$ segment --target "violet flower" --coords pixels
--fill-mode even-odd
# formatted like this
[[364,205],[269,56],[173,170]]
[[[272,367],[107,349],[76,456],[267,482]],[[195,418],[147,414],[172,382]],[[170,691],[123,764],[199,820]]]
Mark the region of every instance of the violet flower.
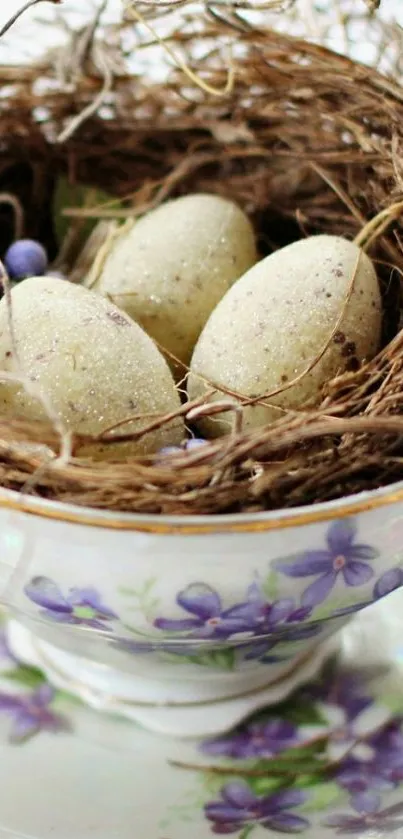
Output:
[[335,610],[332,615],[333,618],[347,616],[363,609],[375,601],[381,599],[399,588],[403,585],[403,569],[399,568],[393,568],[383,574],[375,583],[373,589],[372,600],[360,601],[352,605]]
[[378,600],[392,592],[403,585],[403,568],[393,568],[386,572],[379,578],[375,584],[373,594],[375,600]]
[[264,758],[268,759],[280,753],[296,746],[299,742],[297,729],[293,724],[285,720],[277,719],[272,719],[262,722],[254,722],[226,736],[204,741],[201,746],[201,751],[211,756],[244,760],[254,758]]
[[84,626],[100,630],[107,630],[105,623],[117,618],[116,614],[102,602],[101,597],[95,588],[70,588],[65,597],[57,585],[49,578],[42,576],[36,576],[25,586],[24,591],[27,597],[33,602],[42,607],[41,615],[56,622]]
[[378,792],[388,791],[394,788],[394,783],[386,777],[381,767],[377,765],[376,757],[371,761],[362,761],[352,758],[347,758],[342,764],[340,770],[335,774],[335,779],[338,784],[350,794],[352,807],[358,805],[362,795],[367,792],[380,791]]
[[55,690],[48,684],[43,684],[37,689],[29,693],[22,693],[18,695],[11,695],[0,691],[0,713],[4,713],[12,718],[12,727],[9,737],[12,742],[21,742],[28,739],[41,731],[49,731],[54,733],[69,730],[69,725],[65,718],[53,711],[50,706],[55,696]]
[[281,628],[281,636],[277,640],[296,640],[300,637],[305,637],[306,631],[310,635],[317,632],[305,627],[298,628],[294,626],[310,615],[310,608],[297,608],[293,599],[282,599],[270,603],[264,595],[259,585],[256,581],[248,588],[246,600],[224,610],[220,596],[213,588],[203,583],[193,583],[179,593],[176,599],[177,603],[187,613],[186,617],[175,619],[159,617],[154,621],[154,626],[159,629],[171,632],[188,633],[187,637],[203,639],[227,639],[235,635],[259,636],[272,634]]
[[393,720],[391,724],[377,734],[372,738],[371,743],[375,751],[375,755],[376,771],[392,784],[396,786],[403,781],[403,734],[400,721]]
[[307,796],[302,790],[293,789],[283,790],[268,796],[260,797],[256,796],[245,782],[232,782],[224,786],[221,791],[221,799],[208,803],[205,807],[206,818],[212,823],[212,831],[217,834],[239,833],[243,827],[258,825],[269,830],[285,833],[298,833],[309,827],[309,822],[304,818],[295,814],[291,810],[305,801]]
[[386,725],[391,716],[391,712],[385,708],[374,704],[370,705],[352,718],[344,708],[339,705],[323,702],[316,705],[325,723],[322,725],[301,726],[300,735],[307,741],[323,736],[327,738],[327,758],[333,762],[338,762],[348,754],[349,755],[363,761],[372,761],[375,756],[375,749],[368,741],[372,735]]
[[346,585],[352,587],[360,586],[368,582],[373,576],[374,572],[368,563],[378,557],[378,552],[369,545],[356,542],[356,524],[351,520],[341,520],[333,523],[329,528],[327,534],[327,548],[309,550],[292,558],[280,559],[273,564],[275,568],[289,577],[301,578],[317,576],[317,579],[306,588],[301,597],[301,605],[309,607],[313,607],[323,602],[331,592],[340,574]]
[[348,813],[336,813],[328,817],[324,825],[336,829],[336,835],[349,834],[347,835],[361,834],[364,832],[371,832],[374,836],[387,835],[403,828],[403,802],[397,803],[380,811],[381,801],[379,795],[368,794],[362,795],[358,807],[354,807],[356,812]]

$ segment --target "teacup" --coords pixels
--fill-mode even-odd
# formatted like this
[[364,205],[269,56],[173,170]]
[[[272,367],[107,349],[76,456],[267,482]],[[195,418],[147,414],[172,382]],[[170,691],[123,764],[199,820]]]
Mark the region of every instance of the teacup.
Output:
[[50,671],[71,682],[81,696],[90,691],[122,702],[154,706],[207,705],[260,691],[287,679],[357,612],[403,584],[403,484],[337,501],[280,512],[190,518],[116,514],[46,501],[1,490],[0,507],[3,602],[39,646]]

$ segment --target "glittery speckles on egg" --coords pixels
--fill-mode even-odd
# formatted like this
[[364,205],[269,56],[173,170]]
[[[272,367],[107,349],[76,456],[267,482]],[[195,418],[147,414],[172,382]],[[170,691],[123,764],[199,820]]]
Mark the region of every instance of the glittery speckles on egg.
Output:
[[257,258],[253,229],[245,214],[234,203],[213,195],[198,194],[186,196],[164,204],[138,221],[125,236],[119,238],[105,262],[102,273],[95,290],[107,296],[139,323],[159,344],[185,363],[189,362],[196,341],[210,313],[235,280],[253,265]]
[[[125,432],[137,430],[149,422],[149,414],[164,414],[176,410],[181,403],[169,368],[153,342],[140,327],[108,301],[83,288],[61,280],[44,277],[27,279],[12,290],[13,320],[20,362],[26,376],[46,394],[56,412],[73,429],[85,434],[95,435],[131,416],[129,405],[135,406],[135,414],[148,414],[148,420],[134,420],[123,427]],[[99,447],[98,456],[153,452],[165,445],[177,445],[184,436],[183,420],[179,419],[169,425],[150,434],[137,443],[127,444],[126,448],[113,446]],[[30,419],[43,419],[45,415],[41,403],[25,392],[23,388],[7,382],[0,382],[0,409],[3,415],[21,416]],[[10,340],[6,305],[3,300],[0,304],[0,363],[5,370],[16,371]]]
[[[282,416],[284,410],[313,405],[319,401],[324,384],[339,372],[357,369],[362,361],[373,356],[379,347],[381,323],[381,298],[375,270],[369,258],[352,243],[340,237],[321,235],[297,242],[275,253],[258,263],[233,285],[211,315],[197,343],[191,363],[188,391],[191,400],[198,397],[208,388],[198,376],[236,392],[251,397],[272,392],[282,388],[282,392],[269,398],[270,406],[252,406],[244,410],[244,428],[267,424]],[[228,416],[199,422],[205,436],[215,436],[229,431]],[[343,312],[353,275],[354,279],[351,295]],[[283,388],[303,373],[298,384]],[[313,361],[315,366],[304,374]],[[331,341],[332,332],[337,324],[337,328]]]

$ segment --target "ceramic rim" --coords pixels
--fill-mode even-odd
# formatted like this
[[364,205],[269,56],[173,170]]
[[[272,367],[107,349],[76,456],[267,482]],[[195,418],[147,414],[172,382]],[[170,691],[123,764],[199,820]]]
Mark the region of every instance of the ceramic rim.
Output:
[[32,497],[10,490],[0,489],[0,507],[53,520],[115,530],[134,531],[159,535],[167,534],[200,535],[266,532],[340,519],[398,503],[403,500],[403,480],[389,486],[314,505],[309,505],[292,509],[250,514],[228,514],[204,516],[171,516],[155,514],[144,515],[106,511]]

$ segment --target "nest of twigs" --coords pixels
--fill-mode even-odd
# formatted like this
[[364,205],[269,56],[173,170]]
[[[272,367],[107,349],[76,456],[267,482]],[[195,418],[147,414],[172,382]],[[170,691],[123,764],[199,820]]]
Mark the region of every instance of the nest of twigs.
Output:
[[[135,215],[169,197],[197,191],[218,193],[236,200],[253,219],[263,254],[310,233],[327,231],[354,239],[373,217],[383,214],[361,237],[377,265],[384,296],[383,349],[373,361],[328,383],[318,410],[285,415],[271,426],[243,434],[237,411],[234,432],[201,448],[178,454],[162,462],[156,456],[104,463],[80,459],[80,447],[89,440],[74,436],[68,447],[50,423],[46,425],[0,419],[0,481],[3,486],[57,500],[122,511],[185,514],[259,511],[318,502],[385,485],[403,478],[403,332],[399,332],[403,244],[399,202],[403,197],[403,90],[398,81],[315,44],[251,24],[238,14],[205,10],[197,19],[184,16],[167,37],[171,64],[161,82],[126,66],[123,47],[130,22],[112,28],[97,39],[92,28],[73,35],[75,47],[49,55],[38,65],[0,69],[1,83],[10,87],[0,103],[1,190],[17,197],[25,211],[25,234],[43,239],[54,256],[58,255],[51,213],[52,197],[59,174],[123,198],[119,215]],[[116,208],[109,205],[97,210],[73,209],[71,228],[58,258],[74,267],[74,241],[85,216],[114,217]],[[12,212],[4,204],[1,247],[12,237]],[[203,83],[203,89],[172,64],[172,50]],[[190,427],[199,406],[184,404],[181,409]],[[228,48],[231,44],[233,76],[228,84]],[[30,442],[49,445],[48,458]],[[152,424],[164,423],[168,418],[156,417]]]

